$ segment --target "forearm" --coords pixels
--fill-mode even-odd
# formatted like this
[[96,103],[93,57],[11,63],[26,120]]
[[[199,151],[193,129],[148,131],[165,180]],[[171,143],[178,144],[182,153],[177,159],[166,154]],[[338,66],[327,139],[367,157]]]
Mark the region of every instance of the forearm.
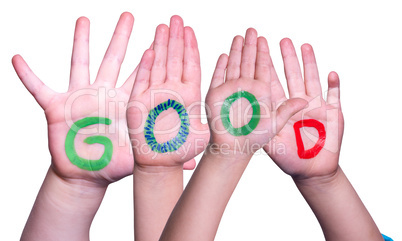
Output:
[[310,206],[317,218],[321,226],[327,241],[333,241],[340,240],[344,241],[351,240],[384,241],[376,225],[359,197],[340,167],[334,174],[328,177],[308,180],[295,180],[296,185]]
[[181,197],[170,217],[160,240],[166,241],[169,240],[214,240],[221,218],[228,202],[249,161],[251,156],[236,159],[236,157],[223,157],[219,155],[215,155],[207,148],[199,164]]
[[50,167],[43,184],[39,192],[21,237],[21,241],[28,240],[30,241],[35,240],[48,241],[61,240],[89,240],[89,230],[93,219],[101,203],[107,187],[99,187],[85,181],[80,180],[75,183],[64,180],[55,174],[52,168]]
[[183,170],[182,166],[168,167],[141,167],[136,164],[134,166],[134,216],[135,240],[142,241],[154,241],[158,240],[167,221],[183,190]]

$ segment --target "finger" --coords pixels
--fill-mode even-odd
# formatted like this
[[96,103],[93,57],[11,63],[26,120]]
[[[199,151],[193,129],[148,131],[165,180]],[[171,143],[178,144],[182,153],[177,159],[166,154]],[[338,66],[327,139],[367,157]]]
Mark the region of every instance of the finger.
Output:
[[321,84],[320,83],[318,70],[314,53],[312,46],[308,44],[304,44],[301,48],[302,52],[303,65],[304,69],[304,77],[306,92],[307,95],[313,97],[322,96]]
[[242,36],[236,36],[233,40],[230,52],[229,54],[228,65],[226,76],[226,80],[230,80],[237,79],[240,77],[240,68],[242,52],[244,40]]
[[195,34],[192,28],[188,27],[184,27],[184,54],[183,77],[183,83],[191,83],[195,84],[199,86],[201,83],[201,73],[200,58],[197,41]]
[[276,130],[278,134],[280,131],[292,116],[304,108],[308,105],[307,101],[301,98],[292,98],[282,103],[276,111]]
[[18,76],[26,88],[33,96],[40,106],[45,110],[47,107],[50,101],[56,93],[45,85],[32,71],[20,55],[15,55],[12,59],[12,63],[15,70]]
[[215,88],[223,84],[224,82],[225,71],[228,63],[228,58],[229,58],[226,54],[222,54],[219,58],[217,62],[215,70],[211,81],[210,88]]
[[283,88],[281,82],[280,82],[273,64],[271,56],[269,55],[267,62],[268,65],[270,69],[269,72],[270,72],[271,86],[271,101],[273,109],[277,109],[277,106],[281,103],[287,99]]
[[155,56],[155,51],[151,49],[147,49],[144,53],[140,63],[134,84],[130,99],[141,94],[147,90],[150,84],[150,79],[151,71]]
[[96,83],[106,86],[114,87],[117,81],[121,65],[124,59],[129,39],[132,29],[134,21],[134,17],[129,13],[125,11],[120,17],[110,43],[100,67],[96,80]]
[[156,85],[164,83],[164,82],[166,78],[166,69],[167,53],[169,38],[169,27],[163,24],[162,24],[157,27],[155,35],[154,44],[155,57],[154,64],[151,71],[151,85]]
[[327,104],[338,106],[340,106],[340,82],[338,74],[335,72],[331,72],[328,76],[328,87],[327,100]]
[[170,23],[170,30],[168,47],[167,66],[167,76],[166,81],[173,81],[177,82],[181,81],[182,77],[183,67],[184,40],[184,31],[183,20],[178,16],[172,16]]
[[270,71],[271,73],[271,102],[273,109],[277,109],[278,105],[283,102],[287,100],[283,87],[275,71],[272,66]]
[[195,168],[196,164],[196,163],[195,159],[192,159],[188,161],[183,164],[183,169],[186,170],[193,170]]
[[257,30],[251,28],[247,30],[245,39],[245,43],[243,49],[241,60],[240,71],[240,76],[246,78],[250,79],[254,79],[257,50]]
[[285,74],[287,81],[289,92],[290,97],[305,96],[305,89],[303,79],[301,73],[300,67],[295,50],[293,44],[291,40],[285,37],[280,43],[281,51],[285,70]]
[[269,49],[267,41],[264,37],[259,37],[257,40],[257,54],[255,68],[255,77],[253,77],[257,80],[261,80],[268,83],[271,81],[271,76],[270,69],[271,71],[270,62],[270,58]]
[[121,90],[122,89],[127,93],[131,93],[134,83],[135,80],[138,73],[139,65],[136,66],[136,67],[124,84],[121,86]]
[[[134,82],[138,72],[139,64],[135,67],[135,68],[131,75],[129,77],[123,84],[121,87],[126,93],[131,93],[133,86]],[[154,44],[153,42],[149,48],[149,49],[153,49]]]
[[75,29],[74,38],[73,49],[71,63],[71,65],[69,91],[79,89],[90,84],[89,61],[89,35],[90,23],[88,19],[84,17],[82,17],[77,20]]

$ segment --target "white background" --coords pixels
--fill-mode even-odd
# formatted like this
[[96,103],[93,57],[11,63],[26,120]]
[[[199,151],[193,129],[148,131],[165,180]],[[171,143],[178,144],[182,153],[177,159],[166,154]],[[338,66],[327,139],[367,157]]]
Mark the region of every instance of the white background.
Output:
[[[69,69],[75,20],[82,15],[91,19],[91,34],[90,41],[92,78],[95,76],[120,14],[124,11],[130,11],[135,17],[134,29],[119,81],[123,82],[137,64],[143,52],[151,43],[156,26],[161,23],[169,23],[170,16],[177,14],[183,17],[185,23],[195,30],[200,48],[203,74],[202,93],[204,97],[218,56],[223,52],[228,53],[232,38],[236,35],[243,35],[248,27],[253,27],[268,39],[274,64],[282,81],[284,77],[278,42],[286,36],[292,39],[299,53],[300,46],[307,42],[314,46],[324,90],[326,87],[326,76],[332,70],[338,71],[341,79],[341,96],[346,125],[340,163],[382,232],[398,240],[402,240],[402,183],[401,178],[402,120],[401,116],[402,60],[401,7],[399,1],[289,1],[259,1],[255,0],[237,1],[186,1],[174,0],[138,1],[134,0],[94,1],[72,0],[67,1],[15,0],[1,2],[0,7],[0,125],[1,129],[0,190],[0,240],[18,240],[50,162],[47,146],[46,121],[42,110],[20,82],[11,65],[11,57],[17,53],[23,56],[37,75],[49,86],[58,92],[64,92],[68,87]],[[266,155],[258,155],[253,159],[241,180],[223,216],[216,240],[324,240],[323,235],[316,219],[288,176],[282,173]],[[109,186],[104,200],[92,225],[91,240],[133,240],[132,176]],[[186,183],[192,172],[188,171],[185,175]]]

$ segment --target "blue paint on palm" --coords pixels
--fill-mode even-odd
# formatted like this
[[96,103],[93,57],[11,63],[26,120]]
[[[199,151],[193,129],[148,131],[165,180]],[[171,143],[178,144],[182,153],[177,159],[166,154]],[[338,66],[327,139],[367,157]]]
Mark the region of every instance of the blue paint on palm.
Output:
[[[183,105],[176,101],[168,99],[168,101],[161,103],[151,110],[147,118],[144,128],[144,136],[147,143],[153,151],[160,153],[172,152],[180,148],[185,142],[189,133],[189,118],[186,110]],[[180,128],[177,136],[166,142],[162,143],[158,143],[155,138],[154,133],[154,128],[156,119],[160,113],[172,107],[178,113],[181,123]]]

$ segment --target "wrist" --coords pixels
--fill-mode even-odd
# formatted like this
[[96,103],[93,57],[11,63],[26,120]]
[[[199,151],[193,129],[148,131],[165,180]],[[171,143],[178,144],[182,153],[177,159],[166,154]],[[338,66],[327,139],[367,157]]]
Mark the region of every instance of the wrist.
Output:
[[151,189],[160,188],[162,189],[168,186],[172,186],[176,189],[180,189],[180,193],[183,188],[183,165],[171,166],[145,166],[134,163],[134,169],[133,173],[136,186],[136,184],[143,189],[149,188]]
[[137,163],[134,163],[134,172],[133,170],[134,177],[139,178],[152,179],[156,178],[157,179],[168,179],[174,177],[178,177],[176,176],[182,177],[183,169],[183,165],[169,166],[147,166],[141,165]]
[[235,174],[241,176],[244,171],[247,167],[248,164],[252,157],[252,154],[244,154],[233,152],[229,152],[223,153],[218,150],[214,149],[214,146],[209,144],[205,150],[201,159],[198,165],[197,169],[203,167],[215,172],[220,173],[219,176],[223,177],[226,175],[233,175]]
[[224,162],[248,162],[252,157],[254,153],[248,152],[242,152],[234,150],[223,148],[222,149],[222,145],[219,145],[215,143],[209,143],[206,148],[204,152],[204,156],[214,157],[214,159],[218,159],[223,161]]
[[183,169],[182,165],[168,166],[143,166],[136,163],[134,165],[133,177],[134,183],[134,218],[135,240],[149,240],[154,239],[159,237],[165,225],[170,214],[183,191]]
[[328,240],[380,240],[381,236],[375,223],[341,168],[338,166],[337,170],[329,175],[299,180],[295,180],[296,185],[317,218],[321,226],[327,241]]
[[107,187],[96,187],[91,183],[87,183],[83,180],[78,180],[72,183],[60,177],[50,167],[36,200],[21,237],[21,240],[89,240],[89,230],[93,219],[99,207]]
[[343,172],[339,165],[338,166],[335,171],[326,175],[317,176],[305,178],[302,178],[292,177],[296,185],[299,189],[313,189],[325,191],[329,191],[332,190],[337,187],[343,182],[346,177]]
[[42,188],[44,193],[51,203],[61,208],[67,212],[70,210],[78,211],[86,213],[91,213],[95,214],[103,198],[107,188],[107,185],[98,185],[86,180],[82,179],[67,179],[63,178],[56,174],[53,168],[49,168],[45,181]]

